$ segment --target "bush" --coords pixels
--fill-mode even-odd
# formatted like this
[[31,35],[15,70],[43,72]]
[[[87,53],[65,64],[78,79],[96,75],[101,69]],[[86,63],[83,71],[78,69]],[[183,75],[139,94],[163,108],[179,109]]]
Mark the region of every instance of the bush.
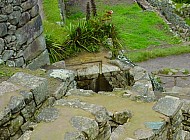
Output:
[[190,0],[173,0],[174,2],[179,3],[189,3],[190,5]]
[[[75,54],[84,50],[90,52],[98,52],[101,47],[107,48],[111,50],[116,57],[118,50],[119,50],[121,45],[119,43],[117,39],[117,34],[116,29],[114,25],[108,21],[101,20],[103,19],[101,18],[93,18],[86,21],[87,20],[82,20],[76,25],[71,24],[67,27],[63,27],[68,29],[67,30],[65,29],[67,33],[67,38],[65,42],[60,43],[60,41],[56,40],[53,33],[51,34],[47,34],[45,35],[47,48],[50,56],[50,59],[51,63],[59,61],[69,57],[70,56]],[[108,45],[107,40],[108,38],[112,38],[113,44],[114,45]]]

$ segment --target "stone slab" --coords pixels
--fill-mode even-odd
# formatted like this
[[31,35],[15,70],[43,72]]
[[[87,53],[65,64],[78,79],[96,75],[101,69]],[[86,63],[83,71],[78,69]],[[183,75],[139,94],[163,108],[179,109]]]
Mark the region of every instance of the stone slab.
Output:
[[8,81],[14,84],[22,86],[30,90],[32,93],[34,97],[36,104],[38,105],[46,99],[48,95],[48,83],[47,79],[39,77],[34,76],[29,74],[21,73],[23,72],[19,72],[15,74],[9,79],[8,80]]
[[153,106],[153,110],[154,110],[169,117],[170,117],[174,116],[176,112],[178,112],[182,104],[181,103],[180,99],[176,97],[170,96],[166,96],[158,100],[158,102]]

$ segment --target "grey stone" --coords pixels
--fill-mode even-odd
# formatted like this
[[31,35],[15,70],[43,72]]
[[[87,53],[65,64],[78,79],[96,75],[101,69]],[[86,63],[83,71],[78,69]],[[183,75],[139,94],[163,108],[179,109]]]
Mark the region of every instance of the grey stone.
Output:
[[7,66],[11,67],[15,67],[15,62],[10,60],[7,60],[6,63]]
[[24,134],[17,140],[29,140],[32,133],[32,131],[28,131],[24,132]]
[[158,100],[158,102],[153,106],[153,110],[154,110],[165,115],[169,117],[173,117],[171,116],[175,115],[176,112],[178,112],[182,104],[181,103],[179,99],[180,98],[170,96],[166,96]]
[[122,70],[130,70],[132,68],[128,65],[127,65],[119,60],[109,60],[109,63],[117,66]]
[[20,21],[21,13],[20,11],[15,11],[8,16],[8,20],[11,24],[15,25]]
[[37,0],[28,0],[24,2],[21,4],[21,6],[24,12],[25,11],[30,9],[37,4]]
[[4,45],[4,41],[1,37],[0,40],[0,54],[3,52],[5,44]]
[[78,131],[74,131],[76,132],[66,132],[64,138],[64,140],[86,140],[85,136],[80,132]]
[[13,135],[19,130],[22,125],[24,121],[23,117],[19,115],[19,117],[18,115],[15,119],[11,120],[9,128],[10,134]]
[[55,105],[60,105],[67,106],[71,107],[78,108],[82,109],[91,113],[95,116],[95,120],[99,123],[107,123],[105,122],[109,121],[110,118],[108,113],[106,109],[106,108],[103,107],[98,105],[86,103],[85,102],[81,102],[78,100],[71,100],[59,99],[61,100],[57,100],[55,103]]
[[13,9],[15,11],[21,11],[22,13],[22,8],[19,6],[14,6]]
[[140,80],[140,81],[135,82],[133,86],[132,87],[132,92],[134,92],[137,94],[133,94],[130,98],[136,100],[136,99],[139,100],[146,102],[150,102],[155,101],[155,96],[153,90],[152,84],[151,81],[144,80]]
[[8,18],[7,15],[0,15],[0,22],[4,22],[7,21]]
[[2,37],[6,35],[7,33],[7,27],[5,23],[0,23],[0,37]]
[[31,60],[35,58],[41,53],[45,50],[46,46],[45,43],[45,39],[43,35],[42,35],[37,38],[30,44],[28,46],[24,51],[23,54],[25,60],[27,61]]
[[10,138],[10,133],[7,127],[0,127],[0,139],[2,140],[6,140]]
[[20,91],[20,93],[24,98],[25,103],[28,104],[33,100],[33,96],[32,92],[26,91]]
[[6,61],[11,58],[14,52],[13,50],[5,50],[3,53],[3,57],[1,58],[5,61]]
[[159,132],[157,131],[161,130],[161,127],[162,129],[165,125],[165,122],[146,122],[144,123],[146,127],[151,129],[152,130],[154,131],[152,132]]
[[65,61],[63,60],[61,61],[59,61],[52,64],[53,66],[64,69],[66,68],[65,63]]
[[6,6],[2,8],[2,13],[5,14],[9,14],[13,12],[13,6],[10,4],[6,5]]
[[17,4],[17,6],[21,5],[21,0],[13,0],[13,5],[16,6]]
[[52,108],[45,108],[41,110],[41,111],[36,117],[37,122],[42,122],[40,121],[49,122],[55,121],[58,117],[58,110],[56,108],[50,107]]
[[67,94],[67,95],[80,96],[94,96],[92,95],[97,94],[91,90],[75,89],[72,89],[68,91]]
[[33,7],[32,8],[30,12],[30,14],[32,18],[38,15],[39,11],[39,7],[40,6],[36,5]]
[[128,121],[132,116],[132,115],[131,111],[125,110],[124,111],[116,112],[113,114],[113,120],[119,124],[123,124],[127,122],[128,122]]
[[23,57],[22,57],[15,59],[15,65],[16,67],[20,67],[24,65],[24,61]]
[[48,70],[48,75],[51,77],[61,79],[63,81],[65,81],[69,79],[71,81],[73,81],[75,77],[75,75],[74,71],[65,69],[53,69],[49,71]]
[[[11,37],[13,36],[9,35],[4,38],[6,43],[9,44],[11,41]],[[10,46],[10,48],[11,48],[11,47]]]
[[0,111],[0,126],[1,126],[10,120],[11,116],[11,110],[9,108],[5,108],[5,109]]
[[34,70],[40,68],[42,66],[47,65],[45,64],[50,64],[49,55],[48,51],[46,50],[40,54],[36,59],[32,60],[32,62],[31,63],[27,65],[27,69],[28,68],[32,70]]
[[88,139],[95,139],[97,137],[99,130],[99,128],[97,122],[95,120],[85,117],[80,116],[76,116],[71,118],[71,122],[72,126],[76,128],[77,130],[85,133],[88,137]]
[[34,97],[36,104],[38,105],[44,101],[47,97],[48,96],[49,96],[48,90],[47,86],[48,88],[48,83],[47,79],[39,77],[34,76],[29,74],[21,73],[23,72],[19,72],[15,74],[14,74],[8,81],[27,88],[31,91]]
[[36,110],[36,105],[34,101],[30,101],[32,102],[28,103],[28,105],[26,105],[24,109],[21,111],[22,115],[26,121],[31,121],[32,117],[34,114]]
[[65,83],[67,82],[65,82],[61,83],[56,89],[55,92],[52,93],[52,96],[56,98],[57,100],[62,98],[66,93],[68,89],[67,86],[68,88],[68,84]]
[[11,111],[13,114],[18,112],[25,107],[25,105],[24,98],[22,97],[12,96],[10,100],[9,105],[8,105],[11,110]]
[[119,140],[120,137],[124,134],[126,130],[125,131],[125,126],[124,125],[120,125],[111,133],[110,140]]
[[21,45],[27,42],[27,44],[30,44],[34,39],[35,38],[41,35],[43,30],[42,25],[41,17],[39,16],[38,16],[34,18],[22,27],[17,29],[17,30],[15,34],[17,38],[19,44]]
[[30,130],[33,130],[37,125],[38,124],[30,121],[28,121],[24,123],[21,127],[22,132],[26,132]]
[[138,129],[134,132],[135,137],[138,139],[143,139],[141,140],[148,139],[146,140],[151,139],[152,139],[154,135],[153,131],[152,130],[148,130]]
[[18,26],[22,26],[28,22],[30,21],[30,14],[28,12],[24,12],[24,14],[23,12],[20,18]]

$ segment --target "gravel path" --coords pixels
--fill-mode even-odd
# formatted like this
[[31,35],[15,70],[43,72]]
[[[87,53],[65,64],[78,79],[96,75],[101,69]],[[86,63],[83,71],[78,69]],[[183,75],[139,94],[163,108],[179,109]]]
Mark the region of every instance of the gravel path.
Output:
[[[184,68],[190,71],[190,53],[186,54],[171,56],[160,58],[153,59],[139,63],[136,63],[140,66],[146,69],[148,72],[157,71],[161,69],[166,68],[180,69]],[[190,77],[186,77],[188,78],[177,78],[177,85],[175,86],[184,87],[190,87]],[[174,78],[169,78],[161,77],[161,79],[164,83],[163,84],[164,87],[169,88],[173,87],[174,85]]]

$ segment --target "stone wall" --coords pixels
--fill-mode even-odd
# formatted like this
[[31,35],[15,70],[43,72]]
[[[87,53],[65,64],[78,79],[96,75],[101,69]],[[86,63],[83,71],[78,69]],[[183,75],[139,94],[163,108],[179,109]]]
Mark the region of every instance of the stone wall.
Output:
[[34,69],[38,68],[43,65],[48,64],[49,64],[49,57],[48,53],[46,49],[45,41],[44,37],[42,33],[43,31],[41,18],[39,14],[39,7],[37,3],[37,0],[7,0],[5,1],[0,1],[0,63],[4,63],[9,66],[24,67],[31,68],[29,69]]
[[176,32],[179,36],[183,38],[184,40],[189,41],[190,31],[190,26],[187,24],[186,23],[183,18],[176,14],[175,11],[176,10],[174,5],[173,5],[171,1],[167,0],[161,0],[163,1],[157,0],[147,0],[147,2],[149,2],[153,7],[157,7],[156,8],[166,19],[170,24],[170,26],[174,32]]
[[[14,75],[9,79],[8,80],[1,83],[0,84],[0,138],[1,140],[5,140],[9,139],[14,140],[18,139],[22,134],[29,130],[33,129],[34,125],[34,122],[38,121],[40,118],[38,117],[39,111],[48,106],[54,105],[53,104],[56,99],[60,99],[68,90],[72,88],[72,89],[76,87],[75,86],[73,79],[75,78],[71,78],[71,75],[64,77],[62,77],[60,84],[57,89],[55,89],[51,94],[48,90],[48,80],[45,78],[38,77],[20,72]],[[53,77],[54,72],[51,72]]]

